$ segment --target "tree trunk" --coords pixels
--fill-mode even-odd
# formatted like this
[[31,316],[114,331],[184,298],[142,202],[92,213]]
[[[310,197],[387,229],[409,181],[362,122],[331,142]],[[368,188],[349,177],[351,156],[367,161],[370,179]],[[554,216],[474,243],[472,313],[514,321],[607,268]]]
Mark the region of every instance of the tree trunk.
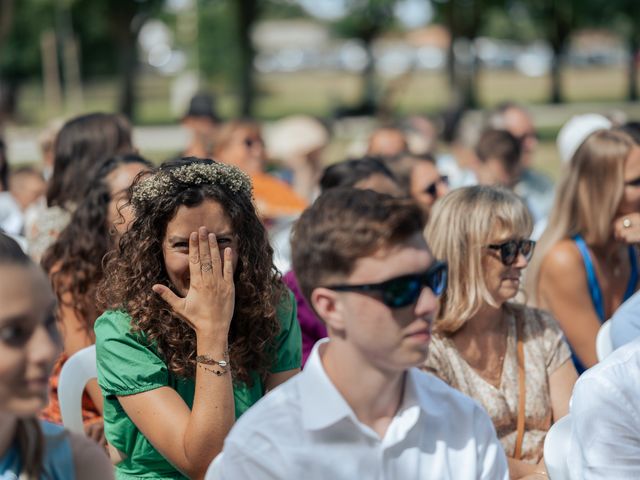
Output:
[[365,114],[376,114],[378,103],[378,91],[376,83],[375,58],[373,52],[372,44],[373,38],[365,39],[364,46],[367,58],[366,65],[362,73],[362,95],[360,103],[356,108]]
[[553,52],[551,64],[551,83],[550,102],[553,104],[559,104],[563,102],[561,70],[561,47],[553,44]]
[[[17,103],[18,87],[17,83],[2,76],[2,72],[0,70],[0,137],[2,137],[5,122],[12,117],[15,113]],[[13,23],[14,11],[15,5],[14,0],[0,0],[0,51],[2,50],[4,42],[10,33]]]
[[2,128],[7,120],[13,118],[16,112],[17,103],[19,92],[19,87],[18,83],[10,79],[4,79],[0,77],[0,135],[2,132]]
[[50,116],[59,115],[62,109],[62,90],[60,76],[60,72],[58,60],[56,35],[53,30],[47,30],[41,34],[41,51],[42,73],[44,100],[44,105]]
[[122,39],[119,50],[120,79],[121,77],[118,105],[118,111],[129,118],[132,122],[135,119],[137,95],[136,88],[137,68],[138,68],[136,42],[136,37],[130,34]]
[[638,78],[636,61],[638,54],[638,38],[633,33],[629,41],[629,49],[628,72],[628,95],[627,97],[628,101],[638,101],[638,93],[637,82]]
[[240,58],[239,74],[240,102],[240,115],[246,117],[251,117],[254,111],[255,93],[255,73],[253,63],[254,63],[255,51],[251,38],[251,30],[258,16],[258,5],[257,0],[236,0],[235,4],[239,40]]
[[13,25],[14,8],[15,8],[14,0],[0,0],[0,50],[4,41],[9,34]]
[[446,14],[450,38],[450,42],[447,51],[447,72],[449,85],[452,90],[454,90],[456,85],[456,62],[454,46],[457,38],[457,30],[454,9],[455,0],[450,0],[446,5]]

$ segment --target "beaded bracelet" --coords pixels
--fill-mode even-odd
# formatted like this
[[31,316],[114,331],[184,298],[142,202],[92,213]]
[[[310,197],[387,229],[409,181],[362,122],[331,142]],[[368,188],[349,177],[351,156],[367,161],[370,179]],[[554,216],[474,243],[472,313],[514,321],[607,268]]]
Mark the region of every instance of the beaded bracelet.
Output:
[[206,371],[214,374],[218,376],[221,376],[227,373],[229,371],[226,369],[220,370],[216,370],[208,368],[203,364],[202,363],[198,363],[198,366]]
[[[211,365],[217,365],[223,368],[229,367],[229,362],[226,360],[216,360],[211,357],[207,355],[197,355],[196,358],[196,362],[200,364]],[[228,355],[225,351],[224,356],[226,358],[228,358]]]

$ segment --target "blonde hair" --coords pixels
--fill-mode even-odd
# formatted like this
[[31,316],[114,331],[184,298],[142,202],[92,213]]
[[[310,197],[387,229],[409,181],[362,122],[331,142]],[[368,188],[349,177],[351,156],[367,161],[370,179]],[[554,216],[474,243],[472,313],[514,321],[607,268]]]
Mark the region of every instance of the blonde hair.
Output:
[[533,229],[531,216],[524,202],[511,191],[500,187],[472,186],[455,190],[446,195],[434,205],[431,218],[426,231],[427,240],[435,257],[447,261],[449,267],[448,286],[440,301],[440,311],[434,327],[435,332],[449,334],[454,333],[476,314],[483,304],[497,306],[488,289],[484,280],[482,263],[483,247],[495,239],[495,235],[505,232],[516,237],[528,237]]
[[588,246],[602,246],[611,240],[613,222],[624,192],[624,164],[634,145],[632,138],[624,132],[611,130],[599,130],[590,135],[578,149],[565,169],[556,190],[556,196],[547,227],[537,247],[537,254],[531,263],[526,279],[526,290],[532,298],[536,299],[538,278],[541,265],[547,252],[560,241],[581,234]]

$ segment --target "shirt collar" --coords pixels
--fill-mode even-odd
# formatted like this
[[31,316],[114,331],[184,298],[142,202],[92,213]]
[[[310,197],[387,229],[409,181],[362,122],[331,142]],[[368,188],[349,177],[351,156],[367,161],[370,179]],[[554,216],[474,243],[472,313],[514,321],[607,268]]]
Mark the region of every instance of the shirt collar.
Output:
[[319,430],[336,423],[346,417],[356,417],[351,408],[333,384],[325,372],[320,356],[320,349],[330,340],[326,338],[316,342],[301,374],[300,387],[302,417],[303,427],[308,430]]
[[[320,349],[331,340],[327,338],[320,340],[315,344],[302,372],[301,371],[300,389],[303,428],[309,430],[320,430],[336,423],[345,418],[350,418],[356,423],[360,423],[352,409],[328,377],[323,367],[320,355]],[[408,424],[413,425],[418,421],[421,411],[427,413],[428,397],[416,384],[418,380],[417,376],[427,374],[411,367],[407,372],[402,403],[395,417],[406,417]]]

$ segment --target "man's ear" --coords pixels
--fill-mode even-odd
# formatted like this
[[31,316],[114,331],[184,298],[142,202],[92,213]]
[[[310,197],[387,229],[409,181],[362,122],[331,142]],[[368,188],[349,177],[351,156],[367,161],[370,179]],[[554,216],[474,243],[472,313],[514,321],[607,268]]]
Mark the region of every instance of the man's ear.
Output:
[[322,287],[318,287],[312,291],[310,299],[313,307],[318,315],[328,328],[339,331],[344,330],[344,322],[342,312],[342,306],[339,293],[335,291]]

